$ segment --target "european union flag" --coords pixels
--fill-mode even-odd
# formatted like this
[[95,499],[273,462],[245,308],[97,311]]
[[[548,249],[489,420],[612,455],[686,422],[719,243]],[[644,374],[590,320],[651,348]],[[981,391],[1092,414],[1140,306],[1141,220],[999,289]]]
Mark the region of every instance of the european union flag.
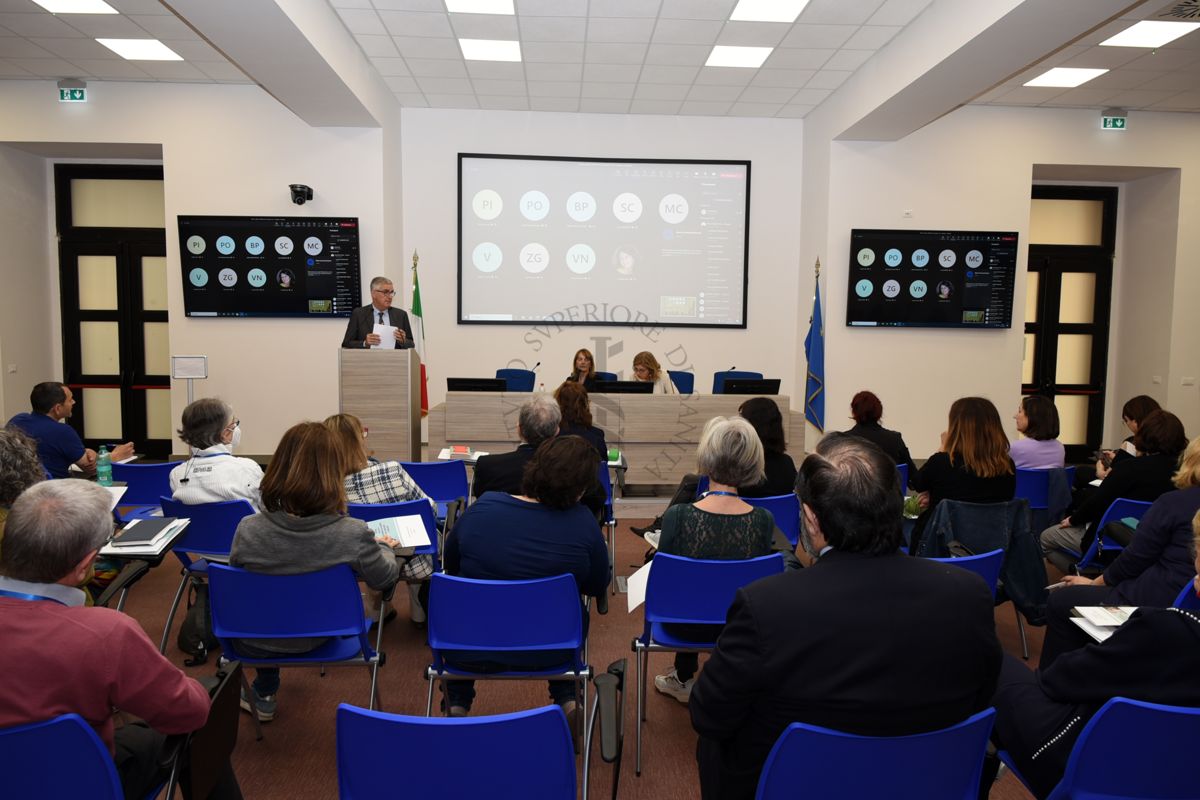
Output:
[[812,316],[810,322],[810,328],[805,340],[805,352],[807,360],[807,374],[804,409],[806,419],[820,431],[824,433],[824,347],[823,322],[818,278],[816,284]]

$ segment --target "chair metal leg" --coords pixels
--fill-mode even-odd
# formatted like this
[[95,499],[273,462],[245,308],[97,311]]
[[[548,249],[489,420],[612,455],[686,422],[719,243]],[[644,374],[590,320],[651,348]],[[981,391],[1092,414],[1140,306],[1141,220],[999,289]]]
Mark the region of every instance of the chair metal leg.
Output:
[[173,624],[173,620],[179,604],[181,600],[189,579],[189,572],[185,569],[182,573],[182,578],[169,611],[160,642],[160,653],[165,654],[168,637]]
[[593,737],[598,718],[599,692],[597,692],[585,725],[585,731],[583,747],[582,782],[582,800],[588,800],[590,776],[590,756]]
[[116,607],[117,612],[122,612],[130,589],[127,587],[121,590]]
[[427,701],[425,715],[427,717],[431,717],[434,686],[434,678],[428,668],[425,675],[428,684]]
[[616,584],[615,577],[616,568],[615,523],[606,524],[610,565],[610,592],[614,597],[616,593]]
[[249,698],[250,711],[255,727],[257,742],[263,739],[261,724],[258,712],[257,705],[254,701],[255,697],[253,690],[247,678],[245,668],[241,672],[241,690],[244,696]]
[[635,774],[640,777],[642,756],[642,728],[645,717],[645,697],[646,685],[645,676],[647,669],[648,652],[644,648],[636,653],[637,659],[637,672],[636,747]]
[[1015,605],[1013,605],[1022,646],[1022,656],[1024,660],[1028,660],[1030,655],[1025,628],[1021,614]]
[[379,664],[377,660],[372,666],[370,683],[369,710],[377,710],[378,701],[377,688],[377,680]]

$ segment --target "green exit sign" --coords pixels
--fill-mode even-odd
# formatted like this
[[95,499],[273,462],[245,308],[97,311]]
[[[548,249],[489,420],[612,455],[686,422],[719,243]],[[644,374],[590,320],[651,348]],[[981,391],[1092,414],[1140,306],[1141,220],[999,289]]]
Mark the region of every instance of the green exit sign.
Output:
[[1102,129],[1111,130],[1125,130],[1127,126],[1127,121],[1126,117],[1118,116],[1102,116]]
[[87,102],[86,88],[68,88],[70,89],[59,88],[59,101],[66,103],[80,103]]

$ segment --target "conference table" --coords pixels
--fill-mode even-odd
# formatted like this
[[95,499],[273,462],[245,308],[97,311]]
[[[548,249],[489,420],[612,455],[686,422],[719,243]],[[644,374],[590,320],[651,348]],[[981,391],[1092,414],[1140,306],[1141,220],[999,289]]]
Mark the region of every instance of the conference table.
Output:
[[[676,484],[685,474],[696,470],[696,448],[705,423],[714,416],[732,416],[750,396],[701,394],[683,395],[590,393],[593,424],[603,430],[609,446],[620,448],[627,464],[626,484]],[[448,392],[445,401],[431,409],[428,416],[428,453],[433,454],[450,445],[467,445],[477,451],[496,453],[513,450],[518,443],[517,426],[520,408],[533,394],[528,392]],[[790,410],[790,398],[782,395],[770,397],[777,403],[783,416],[787,452],[799,464],[804,452],[804,414]]]

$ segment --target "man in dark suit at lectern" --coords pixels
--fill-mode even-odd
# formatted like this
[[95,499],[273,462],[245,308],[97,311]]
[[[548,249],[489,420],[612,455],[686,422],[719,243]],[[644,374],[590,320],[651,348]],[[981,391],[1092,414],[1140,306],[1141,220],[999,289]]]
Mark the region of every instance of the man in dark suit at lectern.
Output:
[[374,326],[380,324],[394,327],[394,348],[399,349],[413,347],[412,332],[407,313],[400,309],[392,308],[395,291],[391,280],[383,276],[373,278],[370,285],[372,304],[354,310],[350,317],[342,345],[343,348],[366,348],[380,344],[381,340],[378,334],[373,333]]

